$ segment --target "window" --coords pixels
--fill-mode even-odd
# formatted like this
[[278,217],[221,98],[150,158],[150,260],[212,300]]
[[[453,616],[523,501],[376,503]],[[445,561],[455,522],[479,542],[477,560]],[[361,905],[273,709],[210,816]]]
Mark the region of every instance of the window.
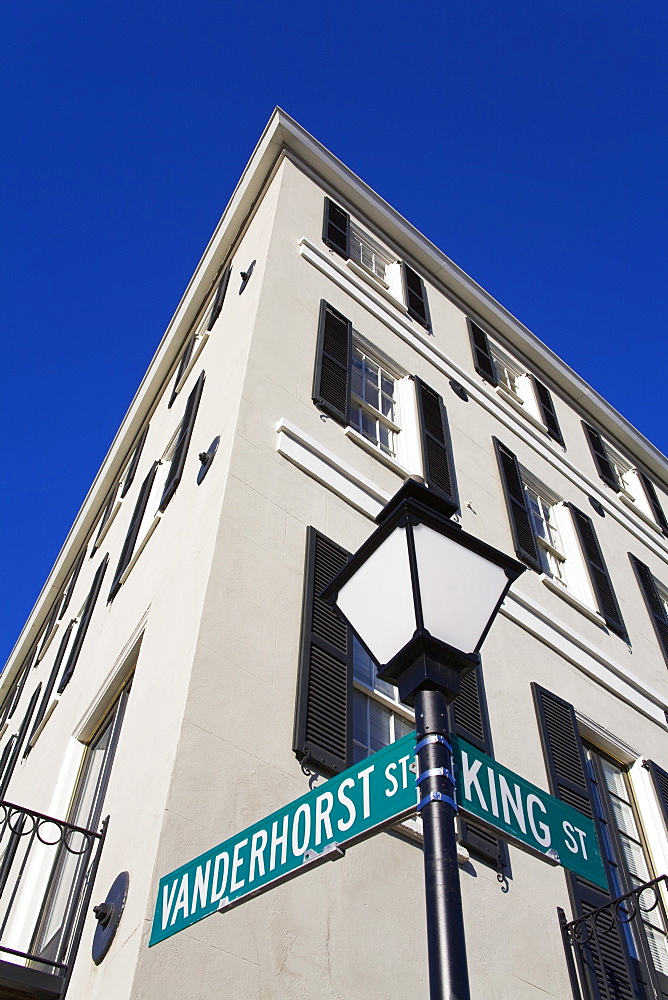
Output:
[[[86,748],[67,820],[71,824],[94,830],[99,828],[105,796],[131,686],[129,682],[95,735]],[[61,942],[67,942],[69,925],[75,916],[75,908],[78,900],[70,898],[71,887],[78,881],[78,870],[82,857],[62,846],[56,857],[50,880],[50,885],[31,950],[35,954],[53,961],[62,961]]]
[[[596,933],[576,935],[575,946],[580,948],[583,996],[588,1000],[608,995],[627,998],[655,995],[648,987],[648,971],[660,980],[661,995],[667,992],[668,953],[666,932],[658,907],[650,910],[654,898],[652,890],[640,895],[640,907],[613,903],[618,897],[643,885],[653,876],[627,767],[581,739],[576,713],[572,705],[536,684],[532,688],[551,793],[594,820],[609,882],[608,891],[597,888],[574,874],[566,873],[576,917],[585,917],[599,907],[609,907],[596,921]],[[664,816],[668,820],[668,775],[651,761],[646,761]]]
[[[320,597],[323,589],[348,562],[349,552],[313,528],[307,529],[304,595],[293,749],[302,764],[331,774],[338,773],[412,730],[414,726],[412,711],[399,701],[394,687],[378,680],[376,662],[370,658],[347,625]],[[463,677],[461,692],[451,712],[450,730],[493,757],[493,750],[481,666]],[[479,857],[495,865],[508,863],[507,853],[493,833],[461,818],[458,824],[460,841]]]
[[414,718],[410,709],[398,700],[397,688],[377,678],[377,665],[353,634],[352,639],[353,673],[353,758],[352,763],[356,763],[385,746],[403,737],[414,729]]
[[[654,877],[646,848],[626,769],[596,748],[585,743],[584,750],[588,775],[592,790],[592,801],[601,847],[608,865],[612,896],[618,897],[643,885]],[[664,977],[668,976],[668,938],[659,907],[649,908],[653,901],[651,889],[646,907],[641,904],[638,913],[640,918],[623,925],[626,933],[626,943],[634,966],[642,966],[642,959],[651,959],[655,969]],[[636,969],[638,978],[644,979],[641,967]],[[667,977],[663,985],[668,988]]]
[[[459,506],[452,448],[446,410],[440,395],[420,379],[401,374],[353,329],[351,321],[323,299],[321,303],[312,397],[316,406],[346,428],[351,428],[378,453],[397,460],[404,472],[419,472],[430,488],[438,490],[456,512]],[[399,421],[399,410],[402,410],[402,427]]]
[[609,628],[620,636],[627,638],[626,629],[591,519],[572,504],[567,504],[520,465],[515,455],[498,440],[494,439],[498,462],[517,556],[544,577],[545,583],[558,585],[557,591],[567,596],[583,610],[596,609]]
[[608,443],[604,441],[597,429],[583,421],[582,423],[594,460],[600,478],[618,494],[623,502],[630,506],[646,520],[668,535],[668,524],[656,488],[650,478]]
[[469,318],[468,323],[475,369],[490,385],[494,386],[505,401],[521,412],[532,422],[536,424],[554,440],[564,447],[564,442],[551,393],[546,386],[517,361],[511,358],[496,345],[491,344],[485,331]]
[[629,553],[630,559],[634,569],[664,658],[668,665],[668,587],[664,586],[651,572],[648,566]]
[[325,198],[323,229],[323,241],[332,251],[358,267],[363,275],[372,276],[383,288],[391,293],[391,298],[404,303],[407,314],[428,330],[431,326],[426,287],[423,280],[415,270],[392,254],[370,235],[350,220],[350,215],[328,198]]
[[395,378],[391,374],[358,348],[353,345],[351,361],[351,425],[376,447],[387,455],[396,456],[396,436],[399,432],[397,413]]

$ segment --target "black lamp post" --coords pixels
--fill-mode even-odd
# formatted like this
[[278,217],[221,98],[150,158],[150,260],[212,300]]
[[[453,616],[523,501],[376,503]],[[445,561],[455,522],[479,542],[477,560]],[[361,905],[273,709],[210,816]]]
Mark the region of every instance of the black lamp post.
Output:
[[469,534],[449,519],[455,510],[450,503],[417,482],[408,480],[377,518],[379,526],[325,590],[322,596],[339,609],[371,656],[381,665],[377,676],[397,687],[401,700],[415,707],[419,790],[423,832],[430,990],[431,1000],[470,1000],[454,819],[456,808],[446,705],[458,696],[462,679],[479,661],[478,651],[512,582],[523,572],[526,567]]

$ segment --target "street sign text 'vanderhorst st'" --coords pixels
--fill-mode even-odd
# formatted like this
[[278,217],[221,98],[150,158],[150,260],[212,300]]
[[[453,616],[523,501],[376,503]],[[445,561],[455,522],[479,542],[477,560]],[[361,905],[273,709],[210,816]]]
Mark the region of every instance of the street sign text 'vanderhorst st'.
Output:
[[[326,861],[341,857],[344,850],[416,812],[417,800],[414,765],[415,733],[411,733],[329,780],[160,879],[149,947],[167,938],[215,912],[224,911]],[[601,887],[608,887],[592,820],[527,781],[461,739],[452,738],[459,811],[489,825],[503,839],[553,864],[560,864]]]

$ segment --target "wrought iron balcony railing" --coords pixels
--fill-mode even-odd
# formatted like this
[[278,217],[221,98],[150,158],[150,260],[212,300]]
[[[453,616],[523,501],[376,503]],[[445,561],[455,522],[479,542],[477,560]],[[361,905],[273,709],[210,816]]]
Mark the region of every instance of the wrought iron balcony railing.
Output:
[[574,1000],[663,1000],[668,997],[668,922],[666,908],[668,897],[668,876],[663,875],[637,887],[633,890],[567,923],[563,909],[557,908]]
[[0,801],[0,995],[37,997],[41,1000],[62,1000],[66,994],[79,944],[108,823],[107,817],[98,833],[5,801]]

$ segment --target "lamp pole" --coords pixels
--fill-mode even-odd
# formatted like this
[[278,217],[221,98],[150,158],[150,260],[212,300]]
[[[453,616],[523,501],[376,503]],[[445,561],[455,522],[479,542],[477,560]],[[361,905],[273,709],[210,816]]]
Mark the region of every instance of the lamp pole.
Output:
[[462,678],[479,664],[478,651],[511,584],[526,567],[461,529],[451,518],[458,508],[455,502],[409,479],[377,517],[378,528],[322,592],[322,598],[337,607],[369,654],[379,665],[378,678],[397,687],[401,701],[415,706],[419,797],[418,811],[422,816],[430,993],[431,1000],[470,1000],[463,916],[455,828],[456,806],[451,747],[448,738],[448,704],[459,695]]
[[452,758],[448,740],[447,702],[444,692],[435,688],[420,688],[415,695],[415,707],[418,771],[423,829],[423,844],[430,995],[431,1000],[469,1000],[470,996],[455,825],[456,807],[454,803],[452,772]]

